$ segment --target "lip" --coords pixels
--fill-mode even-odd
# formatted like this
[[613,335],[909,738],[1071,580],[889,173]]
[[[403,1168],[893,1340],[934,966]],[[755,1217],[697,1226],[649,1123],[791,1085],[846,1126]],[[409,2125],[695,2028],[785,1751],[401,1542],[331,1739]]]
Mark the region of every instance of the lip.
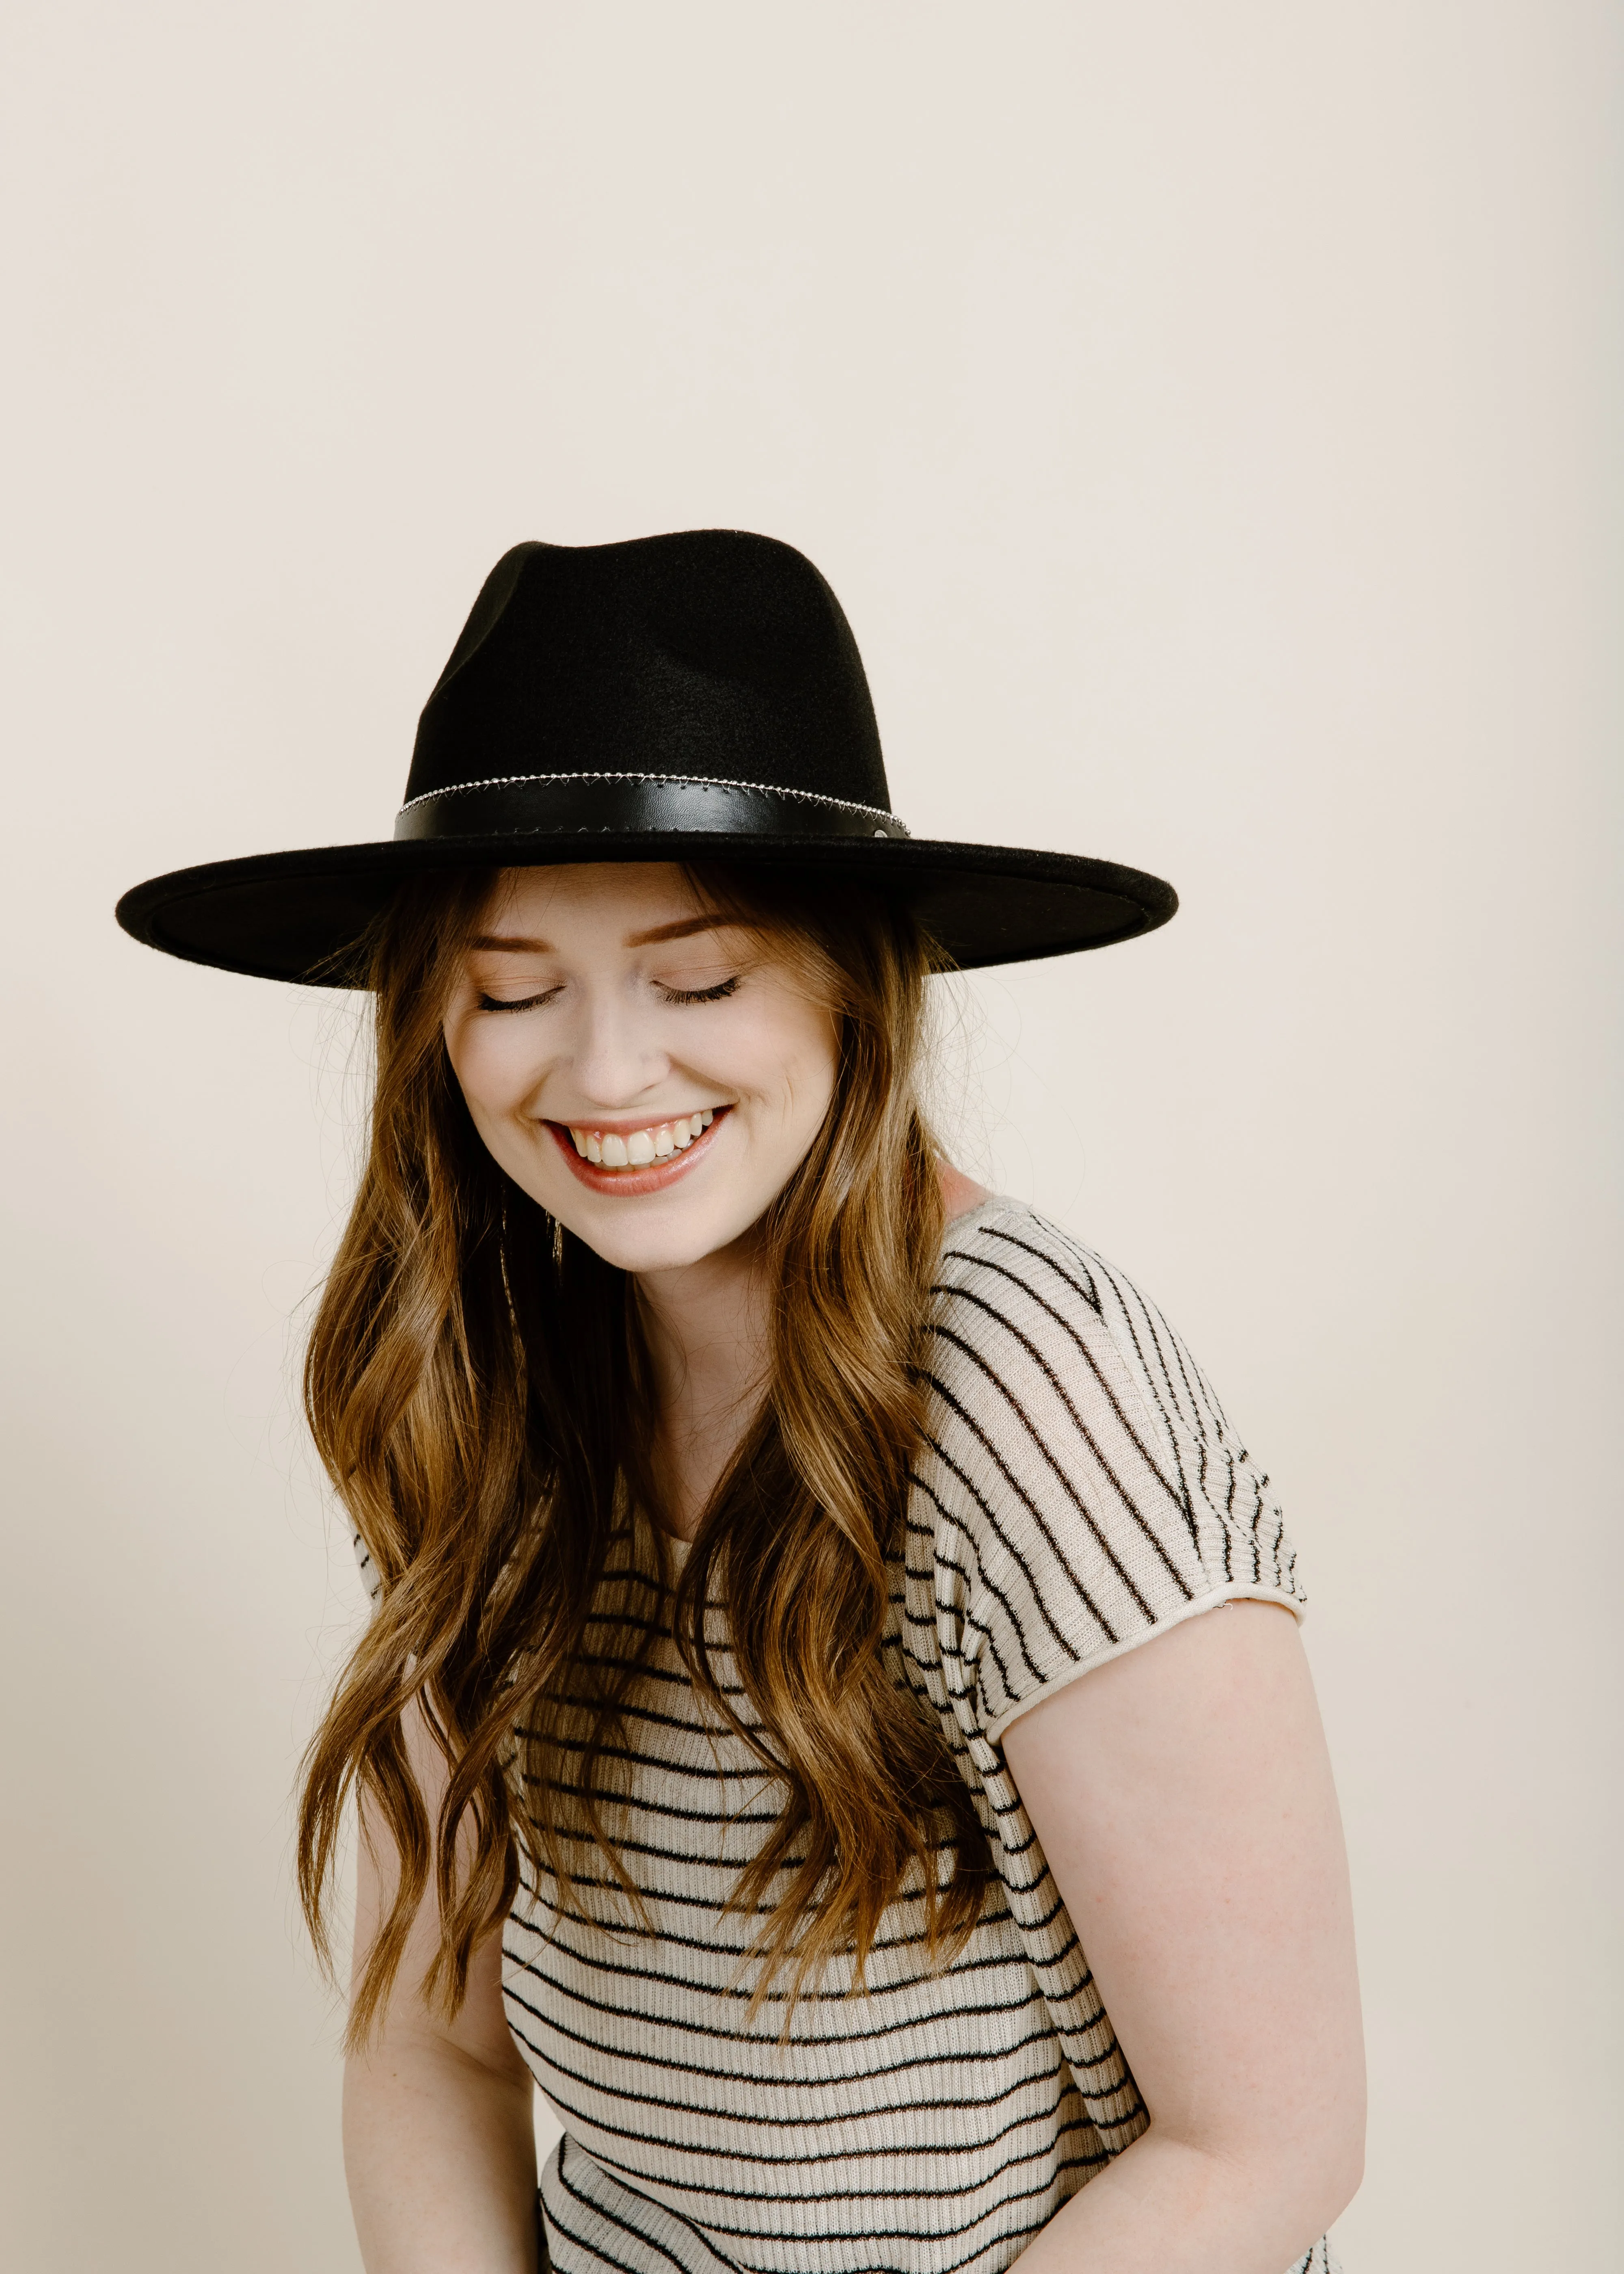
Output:
[[[688,1174],[708,1151],[714,1138],[731,1113],[731,1106],[712,1107],[713,1120],[686,1150],[641,1167],[618,1170],[605,1169],[576,1154],[568,1125],[548,1119],[545,1125],[574,1176],[590,1191],[635,1198],[665,1190]],[[646,1118],[635,1122],[613,1118],[590,1123],[593,1128],[625,1134],[650,1125]]]

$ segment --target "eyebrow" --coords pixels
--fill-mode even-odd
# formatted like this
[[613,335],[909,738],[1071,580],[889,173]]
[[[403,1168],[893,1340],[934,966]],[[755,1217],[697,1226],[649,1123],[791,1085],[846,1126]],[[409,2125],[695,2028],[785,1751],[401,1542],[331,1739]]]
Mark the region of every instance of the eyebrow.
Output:
[[[718,915],[700,915],[628,936],[623,945],[630,948],[664,943],[719,929],[726,920]],[[555,952],[549,942],[536,937],[481,933],[474,936],[468,943],[470,952],[550,953]]]
[[687,919],[680,920],[639,933],[628,936],[625,943],[628,947],[663,943],[719,929],[726,920],[716,914],[703,914]]

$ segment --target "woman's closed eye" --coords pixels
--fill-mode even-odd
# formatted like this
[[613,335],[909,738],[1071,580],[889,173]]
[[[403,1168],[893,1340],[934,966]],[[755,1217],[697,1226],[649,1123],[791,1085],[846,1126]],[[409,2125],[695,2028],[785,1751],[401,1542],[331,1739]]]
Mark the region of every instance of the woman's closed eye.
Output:
[[557,985],[515,998],[495,997],[481,991],[477,998],[477,1008],[482,1012],[523,1012],[545,1004],[562,990]]
[[740,986],[741,975],[736,974],[715,984],[704,988],[685,989],[658,982],[660,992],[668,1003],[680,1005],[715,1002],[731,996]]

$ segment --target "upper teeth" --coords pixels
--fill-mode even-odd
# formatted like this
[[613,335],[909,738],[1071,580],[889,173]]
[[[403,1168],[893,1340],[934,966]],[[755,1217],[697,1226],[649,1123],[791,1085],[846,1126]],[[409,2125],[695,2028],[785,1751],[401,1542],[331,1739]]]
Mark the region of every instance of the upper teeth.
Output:
[[714,1110],[703,1110],[675,1121],[664,1122],[625,1134],[569,1126],[569,1133],[577,1154],[595,1163],[613,1168],[643,1165],[687,1148],[714,1119]]

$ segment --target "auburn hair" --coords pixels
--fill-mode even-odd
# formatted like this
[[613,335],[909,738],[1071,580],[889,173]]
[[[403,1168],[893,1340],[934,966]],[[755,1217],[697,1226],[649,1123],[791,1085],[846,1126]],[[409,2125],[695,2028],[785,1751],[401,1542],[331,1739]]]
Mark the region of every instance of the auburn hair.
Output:
[[[635,1284],[538,1207],[500,1168],[476,1132],[447,1058],[442,1016],[494,874],[477,870],[410,881],[393,900],[370,940],[375,1065],[368,1156],[307,1347],[304,1408],[323,1464],[374,1563],[382,1593],[306,1753],[297,1846],[300,1900],[324,1955],[327,1900],[346,1802],[357,1794],[399,1855],[395,1894],[351,1993],[350,2042],[365,2040],[390,1990],[416,1911],[432,1885],[443,1930],[426,1988],[448,2014],[462,2002],[474,1946],[512,1904],[522,1871],[553,1880],[557,1909],[587,1915],[574,1856],[597,1851],[614,1903],[648,1917],[604,1815],[624,1787],[622,1713],[663,1622],[703,1700],[781,1782],[782,1812],[732,1897],[759,1914],[752,2007],[787,1976],[786,2012],[838,1953],[854,1953],[857,1987],[882,1915],[906,1886],[919,1891],[931,1962],[943,1964],[974,1925],[991,1867],[983,1831],[936,1721],[883,1665],[889,1557],[899,1551],[909,1466],[924,1423],[917,1360],[944,1226],[937,1157],[919,1096],[930,943],[904,910],[861,887],[793,872],[709,867],[688,871],[702,901],[759,930],[837,1023],[833,1102],[808,1155],[762,1221],[763,1261],[773,1289],[768,1378],[757,1415],[701,1517],[688,1559],[673,1578],[651,1456],[658,1408]],[[415,1705],[447,1762],[447,1785],[433,1825],[407,1757],[402,1717]],[[704,1607],[719,1600],[754,1727],[733,1708],[714,1669]],[[622,1648],[582,1648],[589,1615],[620,1623]],[[653,1572],[623,1553],[635,1531],[653,1540]]]

